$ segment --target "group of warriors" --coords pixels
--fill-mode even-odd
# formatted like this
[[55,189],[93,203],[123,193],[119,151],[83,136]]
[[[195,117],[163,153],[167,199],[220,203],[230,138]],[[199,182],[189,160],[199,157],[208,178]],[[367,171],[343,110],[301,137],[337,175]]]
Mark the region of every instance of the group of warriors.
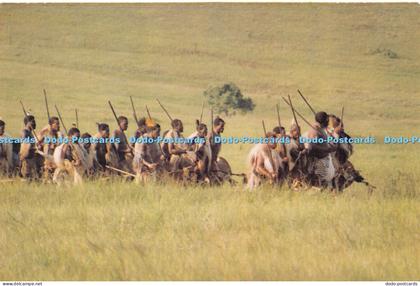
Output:
[[213,137],[220,136],[224,132],[225,121],[217,116],[212,122],[211,130],[208,130],[207,125],[197,120],[196,125],[196,131],[185,139],[183,123],[180,119],[171,119],[171,128],[161,133],[161,126],[150,117],[137,119],[137,128],[133,136],[128,140],[126,133],[128,129],[129,119],[124,116],[115,116],[118,127],[112,132],[108,123],[97,123],[97,133],[92,135],[88,133],[82,133],[75,124],[68,130],[64,127],[61,115],[49,117],[47,125],[38,132],[35,116],[25,112],[23,121],[24,127],[21,133],[19,143],[4,140],[11,137],[5,131],[6,123],[0,120],[0,155],[0,175],[10,177],[19,177],[28,181],[52,182],[58,184],[69,182],[76,184],[82,183],[84,179],[101,178],[110,178],[116,175],[141,183],[164,178],[172,178],[177,181],[210,184],[221,184],[226,181],[233,182],[230,177],[232,173],[229,165],[225,159],[219,156],[221,148],[221,143],[216,143]]
[[[300,138],[351,138],[346,132],[341,118],[323,111],[314,113],[314,122],[306,133],[302,134],[292,105],[294,119],[288,131],[280,123],[268,132],[264,129],[264,140],[251,148],[248,156],[249,174],[234,174],[227,160],[220,156],[222,144],[216,137],[221,137],[225,127],[225,121],[219,116],[211,120],[211,130],[200,120],[195,121],[196,131],[185,139],[183,123],[180,119],[172,119],[164,108],[170,120],[171,129],[161,132],[160,125],[150,117],[137,119],[135,114],[137,128],[131,140],[127,140],[128,118],[124,116],[117,116],[111,105],[118,126],[112,133],[107,123],[97,123],[97,134],[82,133],[75,124],[67,131],[57,108],[58,116],[49,117],[48,124],[38,132],[35,117],[25,112],[20,143],[0,143],[0,172],[4,175],[11,177],[15,176],[30,181],[52,182],[58,184],[65,182],[80,184],[86,179],[115,177],[115,175],[144,184],[150,181],[171,178],[179,182],[209,185],[219,185],[225,182],[235,184],[234,176],[241,176],[248,189],[254,189],[265,184],[282,186],[286,185],[295,190],[317,187],[316,188],[341,191],[355,182],[361,182],[371,187],[364,179],[349,160],[353,152],[353,146],[349,143],[308,143],[302,143]],[[10,138],[5,131],[6,123],[0,119],[0,138]]]

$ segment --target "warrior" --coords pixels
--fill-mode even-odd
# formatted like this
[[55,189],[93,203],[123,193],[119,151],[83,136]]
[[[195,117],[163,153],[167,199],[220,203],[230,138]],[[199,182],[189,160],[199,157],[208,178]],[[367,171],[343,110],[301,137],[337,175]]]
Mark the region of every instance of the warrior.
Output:
[[110,143],[110,132],[109,125],[105,123],[99,123],[98,126],[98,133],[92,137],[92,141],[91,150],[95,153],[96,157],[95,161],[97,164],[95,167],[96,171],[98,169],[105,171],[106,169],[106,165],[108,164],[115,168],[119,168],[118,156],[115,149],[114,145]]
[[41,168],[42,164],[42,157],[36,152],[38,147],[35,139],[34,134],[36,128],[36,124],[35,117],[31,115],[24,116],[24,128],[21,135],[22,141],[20,150],[19,154],[20,166],[20,172],[22,177],[30,180],[39,178]]
[[40,148],[44,156],[43,173],[45,181],[49,181],[52,177],[55,168],[55,164],[51,159],[54,153],[55,148],[57,148],[62,142],[62,135],[60,132],[60,123],[58,117],[53,116],[49,120],[49,124],[42,129],[41,130],[38,135],[39,142]]
[[217,168],[217,160],[219,156],[221,149],[221,142],[216,142],[217,140],[216,138],[221,136],[221,132],[222,134],[224,132],[225,122],[223,119],[218,116],[214,119],[213,124],[213,128],[209,135],[209,139],[212,155],[211,166],[211,170],[216,172]]
[[131,166],[133,157],[132,151],[130,147],[129,142],[127,142],[127,138],[124,133],[128,128],[128,121],[127,117],[123,116],[118,116],[118,122],[119,128],[113,131],[113,137],[115,140],[115,144],[114,142],[115,149],[118,155],[119,164],[119,168],[123,170],[127,171],[131,170]]
[[248,162],[251,170],[248,179],[248,188],[252,190],[260,185],[264,182],[269,182],[270,185],[276,182],[278,175],[278,169],[280,166],[281,158],[275,150],[277,145],[276,142],[276,135],[272,132],[268,132],[265,137],[265,142],[256,144],[251,150],[248,156]]
[[286,144],[285,142],[287,137],[285,130],[285,128],[280,126],[277,126],[273,128],[273,132],[275,135],[278,141],[278,143],[276,147],[276,151],[279,155],[281,159],[281,163],[279,169],[278,180],[280,184],[287,178],[288,170],[288,160]]
[[164,156],[169,159],[169,170],[174,173],[178,170],[180,163],[181,157],[187,152],[185,144],[182,142],[176,142],[183,139],[182,133],[183,131],[183,126],[182,121],[178,119],[174,119],[171,123],[172,129],[167,132],[164,136],[164,139],[161,146]]
[[[352,163],[348,160],[353,152],[353,146],[349,143],[343,142],[337,143],[337,150],[333,154],[333,164],[336,170],[336,175],[334,179],[334,187],[339,191],[343,191],[343,189],[351,185],[354,181],[359,182],[363,182],[364,178],[360,174],[354,167]],[[351,137],[344,131],[344,127],[341,119],[334,115],[329,115],[329,134],[335,138],[339,138],[343,139],[347,138],[350,139]]]
[[188,137],[189,147],[189,151],[192,151],[195,156],[195,171],[198,175],[198,180],[209,180],[209,176],[211,164],[211,158],[212,154],[210,145],[207,139],[208,132],[207,127],[205,124],[199,122],[199,120],[196,120],[196,131]]
[[68,135],[64,143],[57,147],[54,152],[54,162],[56,167],[53,178],[53,182],[58,183],[59,176],[63,173],[66,173],[72,177],[75,184],[79,184],[82,183],[82,175],[86,173],[86,171],[89,167],[88,165],[87,154],[86,150],[77,142],[80,137],[80,132],[78,128],[74,127],[68,131]]
[[9,176],[13,173],[15,164],[13,156],[13,143],[11,142],[6,142],[12,138],[6,133],[5,132],[5,122],[2,120],[0,120],[0,175],[5,175]]
[[150,122],[146,127],[145,133],[139,138],[136,141],[134,149],[134,158],[132,163],[133,165],[132,167],[136,174],[136,182],[139,183],[141,182],[144,183],[148,181],[151,174],[157,170],[159,163],[161,157],[154,156],[154,145],[156,145],[156,139],[158,138],[160,130],[158,126]]
[[133,137],[134,139],[131,146],[134,147],[137,139],[141,137],[142,136],[146,133],[146,119],[144,116],[137,121],[137,128],[135,132]]
[[158,162],[158,169],[162,171],[165,162],[165,158],[162,152],[162,151],[159,140],[161,139],[160,134],[161,130],[161,126],[150,119],[146,120],[146,125],[156,128],[156,137],[150,147],[150,154],[152,158],[153,162]]
[[310,174],[311,185],[323,188],[332,188],[332,181],[335,176],[335,169],[332,160],[332,154],[337,148],[336,144],[332,143],[327,143],[328,134],[326,130],[328,126],[329,117],[326,112],[321,111],[321,112],[316,113],[314,127],[307,132],[307,138],[310,139],[310,143],[306,142],[305,147],[308,151],[308,159],[310,160],[308,173]]
[[94,174],[95,168],[95,164],[97,164],[96,157],[96,152],[91,148],[92,142],[92,135],[86,132],[81,135],[82,142],[82,146],[86,152],[87,156],[88,168],[86,171],[86,174],[88,177]]
[[304,146],[299,140],[300,134],[300,127],[294,120],[290,126],[289,135],[289,144],[286,144],[286,154],[288,158],[288,182],[290,186],[295,187],[303,183],[306,179],[306,155],[307,151]]

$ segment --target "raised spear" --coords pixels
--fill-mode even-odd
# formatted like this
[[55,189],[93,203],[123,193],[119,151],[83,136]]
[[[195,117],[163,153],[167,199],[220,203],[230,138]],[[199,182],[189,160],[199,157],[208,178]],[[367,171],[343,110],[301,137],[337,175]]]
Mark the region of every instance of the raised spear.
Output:
[[277,118],[279,127],[283,126],[281,124],[281,120],[279,110],[279,106],[277,103],[276,106]]
[[21,100],[19,101],[25,116],[25,118],[28,114],[28,113],[25,108]]
[[[296,110],[293,107],[284,97],[282,97],[283,99],[286,103],[287,104],[291,107],[292,111],[295,113],[306,123],[313,129],[317,131],[320,135],[325,136],[316,128],[307,120]],[[300,131],[300,128],[299,129]]]
[[54,105],[55,108],[60,121],[63,128],[67,136],[68,132],[67,128],[66,128],[63,120],[61,114],[56,105]]
[[203,100],[202,105],[200,117],[199,123],[203,122],[202,121],[203,114],[204,108],[204,102]]
[[147,114],[149,119],[152,119],[150,112],[147,105],[145,106]]
[[48,119],[48,123],[50,120],[50,115],[48,103],[46,90],[44,89],[43,88],[44,97],[46,108]]
[[[288,103],[292,110],[293,115],[294,119],[295,122],[298,128],[299,132],[299,137],[300,135],[300,127],[297,120],[294,107],[293,106],[290,96],[289,94],[288,97],[289,103]],[[287,104],[287,101],[286,102]]]
[[157,101],[163,110],[166,114],[172,123],[173,120],[169,113],[168,112],[165,108],[161,103],[159,100],[159,99],[156,98]]
[[78,111],[77,107],[75,110],[76,120],[76,127],[79,128],[78,112]]
[[133,101],[132,96],[130,96],[130,100],[133,112],[133,116],[135,120],[137,126],[138,122],[138,118],[137,115]]
[[316,112],[315,111],[304,96],[303,95],[299,89],[297,90],[299,94],[304,101],[308,106],[310,108],[314,115],[316,115]]

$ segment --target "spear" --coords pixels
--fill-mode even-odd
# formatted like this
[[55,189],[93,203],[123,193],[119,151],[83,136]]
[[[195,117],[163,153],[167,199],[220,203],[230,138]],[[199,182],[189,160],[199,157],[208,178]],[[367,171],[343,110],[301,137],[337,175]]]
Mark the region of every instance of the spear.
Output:
[[44,97],[46,108],[48,119],[49,122],[50,120],[50,115],[48,103],[46,90],[44,89],[43,88]]
[[214,144],[213,127],[213,108],[211,108],[210,113],[210,120],[211,120],[209,128],[210,128],[212,136],[211,137],[211,142],[209,143]]
[[152,119],[150,112],[147,105],[145,106],[146,110],[147,114],[148,114],[148,118],[151,119]]
[[343,124],[344,120],[343,122],[344,112],[344,106],[342,106],[341,115],[340,120],[341,118],[341,125],[343,128]]
[[267,134],[267,132],[264,120],[262,120],[262,123],[264,134],[265,137]]
[[297,126],[299,131],[299,136],[300,134],[300,127],[297,120],[294,107],[293,106],[290,96],[289,94],[288,97],[289,103],[288,103],[292,110],[293,115],[294,119],[295,122]]
[[279,106],[280,105],[276,104],[276,108],[278,123],[279,127],[283,126],[281,124],[281,120],[279,110]]
[[120,173],[124,174],[128,176],[134,177],[135,179],[136,175],[132,174],[132,173],[121,170],[108,165],[105,165],[105,167],[111,170],[113,170]]
[[[281,132],[281,122],[279,110],[279,106],[280,105],[276,104],[276,108],[277,114],[278,124]],[[283,153],[286,154],[286,148],[284,143],[280,144],[282,145]]]
[[204,102],[203,100],[202,105],[200,117],[199,123],[203,122],[202,121],[204,106]]
[[55,108],[59,118],[62,126],[66,134],[68,134],[67,128],[66,128],[63,120],[61,114],[56,105],[54,105]]
[[316,115],[316,113],[314,109],[312,107],[307,100],[300,91],[299,89],[297,90],[299,94],[302,98],[304,101],[308,106],[311,110],[314,115]]
[[77,107],[75,110],[76,120],[76,127],[79,128],[78,112],[78,111]]
[[283,99],[286,103],[287,104],[291,107],[293,112],[295,113],[306,123],[313,129],[317,131],[320,135],[325,136],[316,128],[307,120],[296,110],[293,107],[284,97],[282,97]]
[[159,100],[159,99],[156,98],[157,101],[163,110],[166,114],[172,123],[173,120],[169,113],[168,112],[165,108],[161,103]]
[[28,112],[26,111],[24,106],[21,100],[19,101],[23,110],[25,117],[28,115]]
[[138,124],[138,119],[137,115],[133,101],[132,96],[130,96],[130,99],[133,112],[133,116],[135,120],[136,124]]
[[[270,148],[269,147],[268,153],[269,151],[269,157],[270,163],[272,167],[273,171],[275,171],[274,168],[275,168],[273,156],[272,158],[272,152]],[[264,133],[264,137],[267,137],[267,132],[264,120],[262,120],[262,124]]]

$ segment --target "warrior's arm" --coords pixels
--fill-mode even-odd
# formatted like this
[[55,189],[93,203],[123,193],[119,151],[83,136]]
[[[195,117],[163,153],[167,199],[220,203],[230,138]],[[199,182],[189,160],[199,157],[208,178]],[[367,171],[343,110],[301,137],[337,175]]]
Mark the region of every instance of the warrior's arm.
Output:
[[119,143],[121,139],[121,137],[118,131],[119,130],[115,130],[112,135],[112,136],[114,139],[118,138],[119,140],[115,140],[114,143],[113,143],[115,147],[116,150],[119,151],[120,143]]
[[146,146],[147,143],[137,143],[136,145],[136,149],[135,151],[138,155],[140,159],[141,164],[142,163],[149,168],[153,169],[153,168],[157,165],[152,162],[148,162],[145,158],[147,157],[146,154],[147,151]]
[[178,155],[186,153],[186,150],[183,149],[179,147],[173,143],[169,143],[168,146],[168,150],[169,154],[174,155]]
[[26,135],[24,131],[23,130],[21,137],[24,141],[21,144],[21,146],[19,154],[19,158],[21,161],[27,158],[29,154],[31,146],[31,144],[25,141],[29,139]]
[[[311,143],[307,145],[308,152],[313,153],[329,153],[334,152],[337,148],[336,144],[330,143]],[[313,129],[308,132],[308,138],[313,139],[318,138],[318,134],[316,130]]]
[[[48,131],[47,127],[44,127],[44,128],[40,130],[40,131],[37,135],[37,140],[40,140],[37,142],[38,146],[42,147],[44,144],[45,138],[47,137]],[[33,131],[34,133],[36,132],[34,131]]]

